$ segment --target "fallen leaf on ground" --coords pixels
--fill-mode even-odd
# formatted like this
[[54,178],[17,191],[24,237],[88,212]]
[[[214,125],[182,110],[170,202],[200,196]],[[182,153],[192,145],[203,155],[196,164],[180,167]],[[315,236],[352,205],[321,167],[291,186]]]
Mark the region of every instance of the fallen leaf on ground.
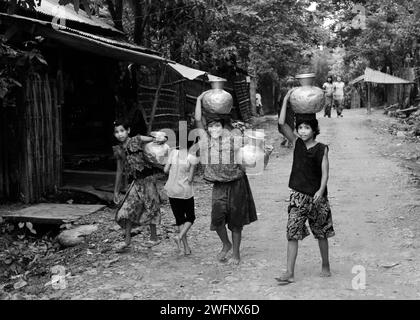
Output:
[[393,263],[385,263],[381,265],[381,267],[386,268],[392,268],[400,264],[397,262]]
[[108,268],[110,265],[118,261],[119,261],[120,258],[118,256],[117,258],[109,260],[104,262],[104,267]]
[[17,290],[26,286],[27,284],[27,282],[23,280],[19,280],[21,281],[16,282],[13,286],[15,290]]

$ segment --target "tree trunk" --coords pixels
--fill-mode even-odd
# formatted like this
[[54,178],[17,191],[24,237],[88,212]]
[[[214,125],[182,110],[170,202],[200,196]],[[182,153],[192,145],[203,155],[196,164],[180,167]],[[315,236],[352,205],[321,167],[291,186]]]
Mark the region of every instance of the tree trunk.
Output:
[[250,94],[251,108],[251,112],[253,116],[256,116],[256,92],[257,87],[256,80],[255,76],[251,76],[250,89]]
[[151,9],[152,4],[147,4],[147,2],[142,3],[141,1],[135,0],[130,0],[129,3],[134,15],[134,42],[139,45],[145,45],[145,32]]
[[124,31],[123,28],[122,20],[123,6],[122,0],[106,0],[106,2],[108,6],[109,11],[113,20],[115,28],[121,31]]

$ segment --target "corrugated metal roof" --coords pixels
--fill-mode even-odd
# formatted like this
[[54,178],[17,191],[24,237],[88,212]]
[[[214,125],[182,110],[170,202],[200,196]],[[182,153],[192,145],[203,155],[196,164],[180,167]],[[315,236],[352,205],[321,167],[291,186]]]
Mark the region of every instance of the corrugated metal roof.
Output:
[[142,64],[146,64],[154,62],[159,62],[164,63],[173,62],[162,57],[152,54],[143,51],[143,48],[137,46],[137,50],[122,47],[122,45],[132,45],[119,41],[117,45],[115,40],[112,40],[98,36],[89,34],[90,37],[80,34],[69,28],[49,22],[18,15],[13,15],[2,13],[0,13],[0,17],[3,17],[12,21],[12,23],[21,22],[25,26],[30,26],[34,24],[40,26],[34,31],[37,33],[45,37],[49,37],[55,40],[71,47],[116,59]]
[[364,75],[362,75],[358,77],[349,82],[350,85],[352,85],[359,82],[364,80]]
[[144,52],[152,54],[158,55],[161,54],[157,51],[144,47],[133,44],[123,41],[112,39],[105,37],[86,32],[85,32],[67,27],[58,26],[60,30],[61,29],[67,30],[80,35],[104,42],[124,48],[141,52]]
[[370,68],[366,68],[364,77],[364,81],[366,82],[370,82],[382,84],[410,84],[411,82],[407,80],[394,76],[378,71],[374,70]]
[[191,68],[178,63],[169,63],[169,66],[173,69],[183,77],[190,80],[193,80],[201,76],[206,75],[206,73],[207,72],[196,69]]
[[35,7],[35,10],[40,13],[53,17],[62,18],[73,21],[85,24],[92,26],[98,27],[116,32],[121,33],[121,31],[106,23],[97,17],[92,14],[90,18],[84,10],[80,10],[76,13],[72,4],[68,4],[64,6],[58,4],[58,0],[42,0],[40,5]]
[[366,68],[365,71],[364,75],[362,75],[354,79],[349,83],[352,84],[362,81],[381,84],[410,84],[413,82],[394,76],[378,71],[374,70],[370,68]]
[[226,81],[226,79],[215,76],[208,73],[208,72],[196,69],[177,63],[168,63],[169,67],[170,67],[183,77],[189,80],[193,80],[201,76],[207,76],[208,80],[211,81],[219,80],[220,81]]

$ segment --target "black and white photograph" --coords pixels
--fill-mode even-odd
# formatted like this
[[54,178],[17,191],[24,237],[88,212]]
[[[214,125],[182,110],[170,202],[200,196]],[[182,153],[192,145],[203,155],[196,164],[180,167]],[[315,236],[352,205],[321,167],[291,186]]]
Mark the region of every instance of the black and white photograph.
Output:
[[192,317],[245,315],[266,318],[266,303],[300,300],[420,300],[420,0],[0,0],[0,300],[96,300],[134,300],[145,310],[153,303],[152,315]]

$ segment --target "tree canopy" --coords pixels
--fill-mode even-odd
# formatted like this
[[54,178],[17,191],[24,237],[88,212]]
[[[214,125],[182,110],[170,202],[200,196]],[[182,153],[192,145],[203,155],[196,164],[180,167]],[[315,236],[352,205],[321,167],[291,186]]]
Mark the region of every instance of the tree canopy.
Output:
[[[117,28],[125,33],[129,41],[157,50],[166,57],[192,67],[214,72],[226,65],[234,64],[243,70],[257,76],[268,76],[275,80],[294,74],[304,67],[312,65],[320,75],[324,76],[328,73],[346,75],[349,79],[360,74],[366,66],[389,73],[402,68],[407,54],[413,57],[416,53],[420,31],[420,0],[318,0],[315,4],[307,0],[127,0],[59,0],[60,4],[73,3],[75,10],[83,9],[89,13],[98,14],[98,8],[106,9]],[[31,9],[43,0],[10,0],[11,8],[21,5]]]
[[404,67],[404,62],[408,54],[412,59],[417,53],[416,48],[419,42],[420,34],[420,1],[416,0],[350,1],[336,1],[320,1],[320,8],[333,22],[330,26],[331,36],[328,46],[333,47],[341,47],[345,49],[343,56],[343,68],[342,73],[351,78],[361,74],[366,66],[385,72],[394,73]]

